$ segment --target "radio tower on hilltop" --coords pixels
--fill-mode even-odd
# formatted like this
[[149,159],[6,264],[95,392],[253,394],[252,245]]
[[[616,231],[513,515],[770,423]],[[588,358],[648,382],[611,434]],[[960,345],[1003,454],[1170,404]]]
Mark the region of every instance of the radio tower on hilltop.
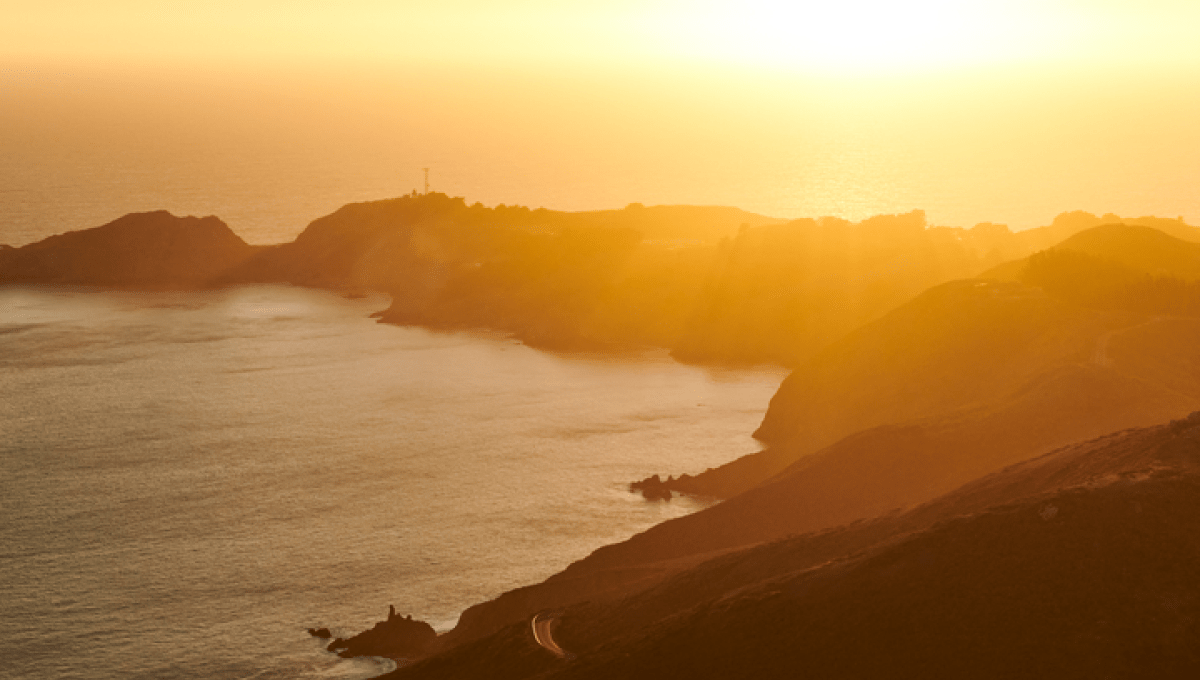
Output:
[[429,168],[423,168],[424,174],[424,194],[428,195],[429,191]]

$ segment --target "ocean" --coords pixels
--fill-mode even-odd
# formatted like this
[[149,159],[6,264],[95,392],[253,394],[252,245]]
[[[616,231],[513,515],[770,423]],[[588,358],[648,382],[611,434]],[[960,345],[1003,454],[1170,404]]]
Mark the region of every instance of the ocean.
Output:
[[759,448],[750,437],[784,373],[706,369],[678,364],[659,350],[616,356],[546,354],[497,335],[436,332],[376,324],[367,315],[388,305],[386,297],[347,300],[324,291],[267,285],[208,292],[144,293],[29,287],[0,287],[0,508],[0,601],[2,677],[24,678],[366,678],[390,668],[384,660],[340,660],[304,629],[326,625],[339,635],[359,632],[386,616],[388,604],[447,631],[464,608],[518,586],[539,581],[599,547],[705,505],[694,498],[654,504],[626,491],[628,482],[652,474],[702,470]]

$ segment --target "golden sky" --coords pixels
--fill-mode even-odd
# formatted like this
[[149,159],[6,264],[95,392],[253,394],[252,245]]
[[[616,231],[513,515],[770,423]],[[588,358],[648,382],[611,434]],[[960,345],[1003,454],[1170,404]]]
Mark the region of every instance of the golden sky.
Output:
[[0,49],[9,59],[127,61],[271,62],[373,60],[518,64],[545,62],[597,63],[609,66],[724,64],[819,73],[922,71],[1002,64],[1170,64],[1200,64],[1200,3],[1183,0],[975,0],[967,2],[945,0],[804,2],[761,0],[635,0],[552,2],[545,0],[406,2],[374,0],[211,0],[205,3],[162,0],[50,0],[10,2],[0,23]]
[[[1200,216],[1200,0],[799,1],[745,0],[490,1],[154,0],[0,0],[0,146],[0,183],[26,187],[28,215],[0,215],[0,221],[39,223],[63,200],[50,186],[77,185],[80,206],[105,191],[117,198],[75,219],[85,224],[134,207],[115,187],[127,184],[145,191],[144,207],[218,213],[246,224],[296,223],[351,200],[413,189],[423,167],[434,166],[434,188],[491,204],[515,202],[564,209],[619,207],[627,203],[722,203],[778,216],[836,215],[852,219],[922,208],[939,224],[969,225],[986,219],[1023,227],[1045,224],[1063,210]],[[306,177],[329,195],[281,218],[269,206],[295,203],[270,186],[281,169],[296,168],[298,187]],[[234,185],[191,198],[180,187],[216,187]],[[257,217],[241,206],[264,206]]]

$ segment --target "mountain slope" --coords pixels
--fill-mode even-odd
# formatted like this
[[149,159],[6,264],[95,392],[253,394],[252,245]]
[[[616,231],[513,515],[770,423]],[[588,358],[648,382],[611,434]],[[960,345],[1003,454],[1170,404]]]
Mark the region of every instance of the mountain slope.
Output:
[[1192,279],[1200,277],[1200,243],[1190,242],[1177,238],[1157,229],[1137,225],[1111,224],[1097,227],[1081,232],[1056,245],[1055,249],[1076,251],[1119,263],[1135,270],[1153,275],[1166,275]]
[[[1147,389],[1136,350],[1122,355],[1125,366],[1110,365],[1109,346],[1113,338],[1128,341],[1127,330],[1155,320],[1155,316],[1129,311],[1092,309],[1057,299],[1037,288],[1014,283],[969,280],[940,285],[833,344],[794,370],[781,384],[756,435],[768,448],[699,475],[675,480],[667,486],[679,492],[730,497],[762,483],[796,461],[854,433],[887,424],[897,424],[954,413],[1004,409],[1009,402],[1038,398],[1034,393],[1057,390],[1058,398],[1069,401],[1072,393],[1048,378],[1076,368],[1086,373],[1090,365],[1137,382],[1137,392]],[[1066,442],[1121,426],[1150,423],[1180,414],[1170,406],[1145,420],[1096,422],[1097,429],[1080,428],[1067,433]],[[1163,326],[1192,338],[1194,324],[1182,321],[1175,325],[1159,319]],[[1148,357],[1160,352],[1153,343],[1174,343],[1164,335],[1153,339],[1145,338]],[[1164,395],[1154,401],[1165,404],[1174,388],[1160,385],[1151,389]],[[1183,347],[1174,347],[1177,355],[1186,367],[1195,358]],[[1042,443],[1047,447],[1065,443],[1057,434]],[[1138,404],[1118,396],[1118,401],[1137,411]],[[1155,380],[1172,380],[1159,371]]]
[[[1170,276],[1190,280],[1200,277],[1200,243],[1175,236],[1156,228],[1132,224],[1116,223],[1098,226],[1080,232],[1052,246],[1051,250],[1079,253],[1118,265],[1131,271],[1154,276]],[[1007,281],[1021,280],[1030,263],[1030,257],[1024,257],[995,266],[978,277]]]
[[[625,600],[576,605],[562,613],[556,640],[578,657],[564,664],[546,653],[540,658],[518,626],[396,673],[394,677],[496,678],[703,677],[1024,677],[1031,671],[1055,677],[1186,677],[1200,668],[1200,657],[1194,644],[1200,619],[1200,589],[1195,582],[1200,555],[1200,415],[1166,425],[1125,431],[1069,446],[989,475],[912,510],[729,553],[695,566]],[[489,668],[479,666],[480,650],[489,650]]]
[[[653,586],[658,581],[715,555],[792,534],[816,531],[923,503],[980,476],[1063,445],[1119,429],[1151,425],[1200,409],[1200,319],[1172,319],[1085,309],[1056,302],[1033,288],[968,281],[942,286],[832,347],[813,367],[796,370],[772,403],[776,445],[739,463],[774,458],[775,468],[751,470],[766,477],[717,506],[658,525],[625,541],[602,548],[540,584],[522,588],[468,609],[444,642],[453,645],[491,633],[538,610],[582,601],[618,598]],[[823,437],[836,438],[831,422],[849,432],[814,452],[807,449]],[[740,463],[710,473],[715,477]]]
[[1200,600],[1193,576],[1199,568],[1200,482],[1193,476],[1071,491],[955,520],[873,554],[767,582],[694,607],[630,640],[623,640],[545,676],[561,678],[658,677],[665,673],[686,677],[817,677],[830,678],[985,677],[1113,678],[1184,677],[1200,672],[1200,652],[1194,643],[1200,633]]
[[165,211],[130,214],[99,227],[57,235],[23,247],[0,249],[0,283],[24,283],[132,288],[202,288],[251,257],[261,249],[247,244],[217,217],[177,217]]

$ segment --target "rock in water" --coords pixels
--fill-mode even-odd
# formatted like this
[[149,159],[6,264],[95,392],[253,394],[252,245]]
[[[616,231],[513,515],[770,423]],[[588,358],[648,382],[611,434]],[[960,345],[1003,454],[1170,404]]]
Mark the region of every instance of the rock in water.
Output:
[[659,475],[656,474],[651,477],[638,482],[634,482],[630,484],[630,492],[640,492],[646,500],[664,500],[668,501],[672,499],[673,495],[668,483],[664,483],[661,479]]
[[414,620],[411,615],[404,617],[396,614],[394,607],[389,606],[388,618],[378,623],[371,629],[344,640],[339,638],[328,647],[329,651],[334,651],[344,658],[363,656],[375,656],[413,659],[424,655],[427,650],[437,637],[435,630],[426,622]]

